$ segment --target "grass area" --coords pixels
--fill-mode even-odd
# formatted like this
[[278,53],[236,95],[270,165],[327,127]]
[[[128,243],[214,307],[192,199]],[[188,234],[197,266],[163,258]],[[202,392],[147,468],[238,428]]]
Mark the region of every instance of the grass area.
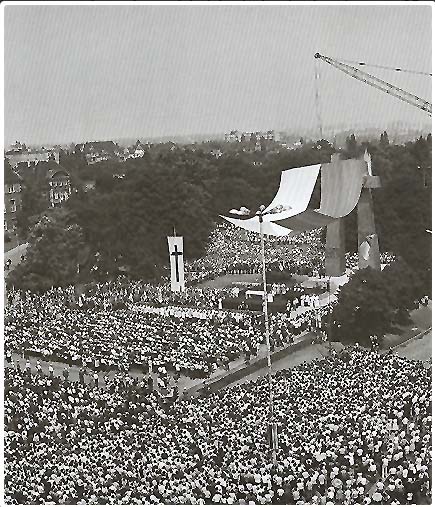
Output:
[[406,358],[424,361],[430,361],[432,357],[432,330],[426,334],[422,336],[412,340],[405,345],[396,349],[396,353],[401,356],[408,357]]

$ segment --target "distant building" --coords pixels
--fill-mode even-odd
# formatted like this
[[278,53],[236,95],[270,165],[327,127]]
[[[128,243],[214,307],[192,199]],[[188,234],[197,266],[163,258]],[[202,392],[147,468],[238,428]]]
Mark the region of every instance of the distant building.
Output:
[[219,149],[214,149],[210,151],[210,154],[216,158],[220,158],[223,154],[221,150]]
[[96,187],[96,181],[94,180],[85,180],[83,183],[83,187],[82,187],[84,192],[88,192],[94,190]]
[[133,158],[140,158],[144,156],[145,154],[145,149],[141,144],[138,140],[135,146],[133,154]]
[[121,161],[125,161],[129,159],[140,158],[142,158],[145,154],[149,147],[148,144],[146,147],[138,140],[134,145],[129,147],[125,147],[120,153],[119,156],[119,160]]
[[118,145],[112,141],[98,141],[94,142],[89,142],[82,144],[78,144],[75,148],[75,152],[77,153],[81,152],[85,157],[88,164],[89,165],[100,162],[109,160],[118,161],[122,160],[122,151]]
[[59,149],[55,148],[46,148],[42,147],[39,149],[32,148],[27,148],[25,144],[17,141],[9,150],[5,152],[5,156],[8,160],[12,168],[16,168],[19,163],[26,163],[27,165],[34,164],[41,162],[45,162],[52,160],[58,164],[59,164]]
[[67,171],[55,162],[51,160],[47,162],[41,162],[32,165],[26,170],[21,172],[24,185],[30,185],[45,198],[49,207],[58,207],[70,197],[71,193],[71,186],[70,177]]
[[232,131],[230,132],[225,134],[225,141],[228,142],[241,142],[243,134],[241,132],[237,131]]
[[65,170],[61,169],[56,171],[52,169],[50,169],[47,174],[48,183],[49,187],[49,199],[51,207],[58,207],[71,196],[71,186],[69,174]]
[[17,212],[21,207],[21,203],[22,199],[21,195],[22,189],[22,178],[17,173],[13,171],[7,159],[4,161],[4,210],[5,214],[4,219],[4,231],[15,232],[17,219]]
[[263,132],[259,131],[253,132],[246,132],[232,131],[225,134],[225,142],[253,142],[260,141],[262,138],[267,141],[279,141],[280,136],[272,130]]

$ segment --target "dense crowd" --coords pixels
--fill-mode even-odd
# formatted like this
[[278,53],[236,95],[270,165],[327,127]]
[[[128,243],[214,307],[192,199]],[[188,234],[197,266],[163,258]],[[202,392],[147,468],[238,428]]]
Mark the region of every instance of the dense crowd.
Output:
[[431,372],[420,363],[390,354],[383,355],[353,347],[340,354],[318,359],[278,373],[273,378],[274,410],[278,431],[277,463],[273,463],[266,435],[268,382],[265,377],[194,399],[183,399],[163,403],[143,380],[133,380],[120,374],[104,388],[8,369],[5,374],[5,500],[7,504],[144,504],[376,504],[409,504],[430,503],[431,481]]
[[5,324],[5,349],[37,355],[71,364],[84,364],[91,367],[97,361],[100,368],[128,370],[132,367],[147,368],[150,358],[156,367],[163,366],[172,370],[177,368],[186,375],[193,377],[207,377],[216,367],[216,360],[224,355],[231,360],[242,354],[245,342],[249,340],[255,344],[261,340],[258,329],[254,323],[255,315],[247,313],[241,321],[234,313],[223,321],[211,309],[209,319],[201,319],[195,315],[179,312],[175,315],[146,313],[121,309],[106,311],[65,308],[60,300],[57,306],[51,297],[44,295],[34,295],[26,300],[24,305],[17,305],[8,311],[9,318]]
[[[248,352],[250,356],[255,356],[263,340],[262,317],[258,312],[222,310],[223,298],[237,296],[240,289],[208,289],[190,288],[181,294],[171,292],[166,288],[120,278],[112,282],[91,285],[77,300],[73,287],[54,288],[42,294],[8,290],[9,303],[5,313],[5,350],[42,357],[46,359],[101,369],[115,369],[127,371],[132,368],[147,369],[150,359],[156,368],[161,366],[193,378],[210,376],[224,358],[226,364]],[[288,305],[287,312],[270,316],[272,343],[279,347],[290,343],[305,330],[321,330],[325,322],[325,307],[320,307],[317,296],[301,296]],[[279,294],[286,290],[284,284],[273,284],[272,293]],[[279,330],[273,323],[280,321]]]
[[[219,224],[212,232],[205,256],[193,262],[186,264],[189,279],[197,281],[225,274],[249,274],[261,272],[260,239],[258,234],[243,230],[229,224]],[[322,272],[324,268],[324,248],[321,243],[321,230],[315,230],[301,233],[291,237],[266,237],[265,250],[266,264],[269,270],[274,269],[287,270],[299,274],[310,274],[314,271]]]

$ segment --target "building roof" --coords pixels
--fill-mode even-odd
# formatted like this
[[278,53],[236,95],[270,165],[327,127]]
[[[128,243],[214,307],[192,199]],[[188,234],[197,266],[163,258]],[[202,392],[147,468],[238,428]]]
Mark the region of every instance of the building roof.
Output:
[[47,176],[50,179],[52,179],[56,177],[65,177],[69,178],[69,173],[65,170],[61,168],[61,169],[56,170],[52,169],[49,170]]
[[88,142],[79,146],[81,151],[86,155],[92,152],[100,153],[104,151],[109,154],[115,154],[115,152],[119,151],[119,147],[112,141],[97,141],[93,142]]
[[37,185],[45,185],[48,180],[53,178],[56,174],[60,173],[63,175],[69,176],[68,172],[53,160],[46,161],[40,162],[37,165],[33,166],[31,172],[27,174],[29,179],[34,181]]
[[6,159],[4,162],[4,183],[6,184],[21,183],[22,179],[15,171],[13,171],[10,165]]

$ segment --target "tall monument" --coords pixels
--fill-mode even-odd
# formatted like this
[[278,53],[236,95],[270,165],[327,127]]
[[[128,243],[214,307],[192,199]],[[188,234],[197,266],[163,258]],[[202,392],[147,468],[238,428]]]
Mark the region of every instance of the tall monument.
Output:
[[[369,266],[374,269],[380,270],[380,259],[378,238],[375,225],[372,193],[372,189],[381,187],[379,176],[373,176],[371,166],[371,157],[366,150],[363,157],[365,164],[365,173],[363,177],[363,183],[359,200],[357,206],[358,234],[358,254],[359,260],[358,265],[361,270]],[[335,221],[327,225],[325,260],[326,275],[333,277],[344,275],[345,270],[345,243],[344,218],[340,218]],[[331,164],[340,164],[339,155],[336,154],[331,157]]]

